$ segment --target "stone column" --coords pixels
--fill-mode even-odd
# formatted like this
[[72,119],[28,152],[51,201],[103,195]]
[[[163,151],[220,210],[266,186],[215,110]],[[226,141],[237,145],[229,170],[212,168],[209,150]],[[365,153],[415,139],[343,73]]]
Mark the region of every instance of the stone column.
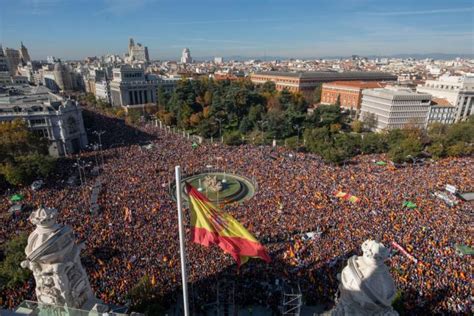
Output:
[[134,91],[129,91],[131,92],[130,95],[131,100],[130,98],[130,104],[133,105],[135,104]]

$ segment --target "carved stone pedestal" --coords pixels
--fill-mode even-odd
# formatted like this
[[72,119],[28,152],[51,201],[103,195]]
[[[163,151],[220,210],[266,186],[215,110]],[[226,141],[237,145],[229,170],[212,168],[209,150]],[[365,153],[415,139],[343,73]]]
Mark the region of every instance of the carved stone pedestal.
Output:
[[340,282],[339,289],[339,297],[336,298],[336,305],[333,310],[324,314],[333,316],[352,315],[380,315],[394,316],[399,314],[390,306],[396,294],[396,289],[388,268],[384,263],[389,254],[389,250],[381,243],[371,240],[366,240],[362,245],[363,256],[354,256],[349,259],[347,265],[338,276]]
[[21,267],[30,269],[33,273],[36,283],[36,295],[39,303],[49,304],[89,310],[93,308],[99,301],[95,298],[85,271],[81,263],[79,255],[84,246],[83,244],[77,245],[72,230],[69,226],[65,226],[56,222],[57,214],[57,210],[50,208],[40,208],[31,214],[29,220],[37,227],[29,236],[27,246],[25,250],[26,256],[26,260],[21,263]]

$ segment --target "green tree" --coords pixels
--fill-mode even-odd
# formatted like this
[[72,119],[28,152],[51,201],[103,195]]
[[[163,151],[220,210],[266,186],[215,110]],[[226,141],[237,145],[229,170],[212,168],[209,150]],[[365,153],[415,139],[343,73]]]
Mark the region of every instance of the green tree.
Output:
[[254,144],[255,145],[262,145],[266,143],[266,138],[267,138],[265,133],[259,130],[254,130],[246,137],[250,143]]
[[341,94],[338,94],[335,104],[337,106],[341,106],[340,95]]
[[313,94],[313,102],[317,104],[320,103],[321,99],[322,88],[322,84],[320,82],[315,88]]
[[352,131],[356,133],[361,133],[363,130],[363,122],[359,121],[360,120],[356,120],[351,123],[351,125]]
[[467,145],[465,142],[459,141],[451,145],[447,148],[447,153],[449,156],[458,157],[471,155],[473,153],[473,149],[472,145]]
[[323,105],[314,110],[319,112],[320,119],[319,126],[328,126],[332,124],[341,124],[343,116],[342,115],[340,106],[330,105]]
[[410,157],[416,158],[421,154],[423,147],[421,143],[418,139],[411,138],[407,138],[399,142],[391,144],[388,154],[391,160],[397,163],[408,161],[411,159]]
[[368,130],[374,130],[376,127],[378,123],[377,116],[373,113],[364,112],[362,116],[362,120],[364,124],[364,128]]
[[470,143],[474,143],[474,118],[466,121],[454,124],[449,127],[446,134],[446,138],[447,142],[451,145],[458,142]]
[[4,259],[0,263],[0,291],[4,288],[9,288],[14,287],[20,285],[30,278],[31,275],[30,270],[21,268],[20,265],[21,262],[26,259],[24,251],[27,244],[27,238],[26,234],[22,234],[12,238],[1,247],[4,254]]
[[242,139],[242,135],[237,131],[232,131],[224,134],[224,143],[228,145],[240,145],[243,143]]
[[253,128],[254,125],[253,125],[251,120],[250,120],[248,116],[246,117],[244,117],[244,118],[241,122],[239,126],[239,128],[240,132],[245,133],[243,134],[250,132]]
[[287,90],[288,89],[283,89],[280,93],[278,98],[279,102],[284,110],[288,109],[292,104],[292,97],[293,99],[292,93]]
[[213,121],[209,119],[203,119],[199,124],[197,128],[197,131],[199,135],[205,138],[208,138],[218,136],[218,131],[219,129],[217,124]]
[[361,144],[360,149],[363,154],[373,154],[386,152],[388,146],[385,140],[383,135],[376,133],[364,133],[361,139]]
[[433,158],[438,159],[443,157],[446,155],[446,151],[443,144],[441,142],[437,142],[427,147],[427,152],[431,154]]
[[165,107],[168,102],[169,96],[162,85],[160,85],[157,91],[157,105],[161,107]]
[[4,177],[6,181],[13,185],[25,184],[39,176],[45,177],[51,172],[54,167],[54,159],[48,156],[47,140],[36,135],[28,129],[25,122],[20,120],[15,120],[10,122],[6,122],[0,125],[0,175]]
[[285,143],[286,147],[290,148],[290,149],[294,150],[298,149],[299,146],[300,144],[301,146],[301,140],[299,145],[297,137],[297,136],[293,136],[285,139]]
[[268,93],[273,94],[276,92],[276,86],[274,82],[270,81],[266,81],[261,87],[261,91],[264,92]]

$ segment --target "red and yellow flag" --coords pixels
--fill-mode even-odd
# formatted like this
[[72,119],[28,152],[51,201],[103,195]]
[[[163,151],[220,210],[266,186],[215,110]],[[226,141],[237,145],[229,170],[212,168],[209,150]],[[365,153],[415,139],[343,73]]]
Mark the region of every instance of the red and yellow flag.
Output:
[[186,182],[186,191],[189,197],[191,212],[192,240],[196,243],[200,244],[206,247],[213,244],[217,245],[225,252],[230,254],[236,261],[239,266],[247,262],[250,257],[260,258],[269,263],[271,260],[264,247],[236,220],[230,215],[220,210],[206,197]]

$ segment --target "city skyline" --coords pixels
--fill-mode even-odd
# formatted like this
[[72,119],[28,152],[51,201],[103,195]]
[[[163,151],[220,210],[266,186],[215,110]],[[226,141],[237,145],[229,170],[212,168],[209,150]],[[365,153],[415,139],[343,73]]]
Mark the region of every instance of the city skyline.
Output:
[[15,2],[6,2],[0,16],[0,43],[5,47],[18,47],[21,40],[29,49],[33,59],[45,59],[49,54],[64,59],[82,59],[88,56],[98,56],[106,54],[125,54],[129,36],[148,47],[151,59],[168,59],[179,60],[183,48],[188,47],[194,58],[217,56],[245,56],[258,57],[271,56],[305,58],[330,56],[418,54],[442,53],[447,54],[474,54],[473,30],[474,26],[474,7],[470,1],[458,0],[447,3],[442,1],[400,1],[395,4],[372,1],[342,1],[335,3],[328,1],[315,2],[309,1],[288,2],[284,1],[231,1],[223,3],[218,1],[182,2],[142,0],[131,1],[121,0],[88,1],[32,0],[22,0]]

